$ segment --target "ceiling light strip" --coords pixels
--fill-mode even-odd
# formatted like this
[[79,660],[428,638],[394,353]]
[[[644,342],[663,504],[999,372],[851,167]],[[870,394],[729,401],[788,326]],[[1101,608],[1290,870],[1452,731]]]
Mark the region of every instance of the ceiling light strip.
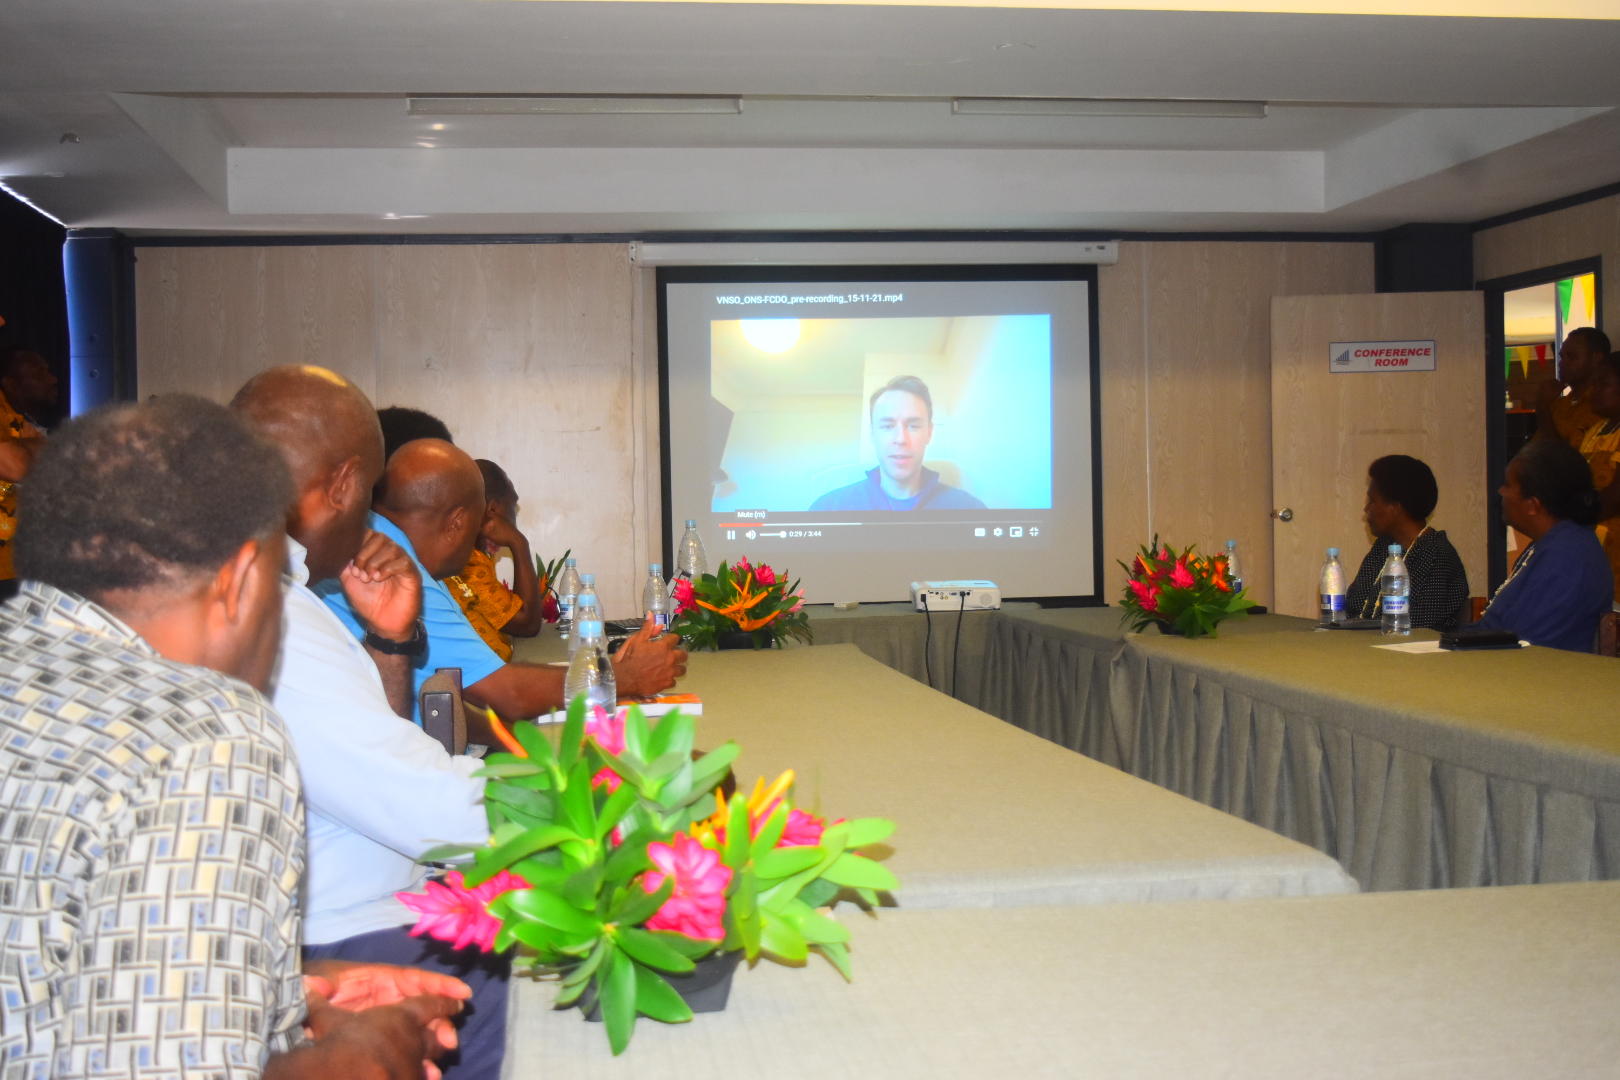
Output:
[[652,114],[737,115],[743,111],[743,103],[741,97],[689,96],[547,96],[499,96],[471,97],[461,96],[411,97],[408,101],[408,113],[413,116],[544,115],[645,115]]
[[1163,117],[1264,119],[1268,113],[1266,102],[1168,99],[994,98],[976,98],[960,97],[952,99],[952,112],[959,115],[1112,117]]

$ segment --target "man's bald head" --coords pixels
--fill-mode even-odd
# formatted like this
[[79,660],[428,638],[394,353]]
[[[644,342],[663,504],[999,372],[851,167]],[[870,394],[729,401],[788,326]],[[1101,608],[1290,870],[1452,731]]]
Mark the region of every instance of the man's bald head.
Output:
[[232,400],[232,407],[283,450],[299,489],[329,474],[334,467],[353,457],[360,457],[368,473],[381,472],[383,438],[375,409],[362,391],[347,379],[325,368],[308,365],[289,365],[268,369],[247,382]]
[[483,522],[485,503],[484,481],[480,469],[468,453],[440,439],[420,439],[406,443],[393,453],[380,486],[377,510],[407,534],[419,560],[436,579],[451,576],[464,570]]
[[287,533],[306,548],[306,565],[312,582],[336,576],[360,550],[366,535],[372,488],[383,471],[383,441],[375,409],[360,389],[337,373],[315,366],[291,365],[268,369],[246,383],[233,399],[232,408],[279,448],[293,476],[296,499],[288,511]]

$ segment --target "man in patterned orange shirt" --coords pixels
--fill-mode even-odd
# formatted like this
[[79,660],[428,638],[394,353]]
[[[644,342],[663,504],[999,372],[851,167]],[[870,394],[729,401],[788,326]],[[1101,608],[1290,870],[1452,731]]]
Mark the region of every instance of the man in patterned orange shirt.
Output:
[[[527,539],[515,526],[519,498],[509,477],[499,465],[483,458],[475,461],[483,475],[488,502],[480,539],[463,572],[445,581],[473,627],[502,660],[510,663],[513,653],[512,636],[533,637],[543,626],[543,605],[535,563]],[[493,554],[503,548],[511,549],[514,565],[513,589],[509,589],[497,578]]]
[[26,477],[34,458],[44,446],[45,435],[32,419],[57,401],[58,381],[41,355],[25,348],[12,348],[0,357],[0,436],[0,600],[16,595],[18,586],[13,565],[13,551],[19,483]]

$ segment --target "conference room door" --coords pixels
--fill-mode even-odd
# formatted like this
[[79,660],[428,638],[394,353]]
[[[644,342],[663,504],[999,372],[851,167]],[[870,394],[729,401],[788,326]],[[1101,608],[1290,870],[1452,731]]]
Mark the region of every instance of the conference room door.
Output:
[[1336,547],[1351,578],[1373,541],[1362,519],[1369,463],[1386,454],[1409,454],[1430,464],[1441,495],[1430,524],[1446,532],[1465,564],[1472,595],[1485,594],[1488,541],[1485,330],[1483,293],[1453,292],[1276,297],[1272,300],[1273,513],[1275,612],[1314,618],[1319,614],[1318,580],[1327,547]]

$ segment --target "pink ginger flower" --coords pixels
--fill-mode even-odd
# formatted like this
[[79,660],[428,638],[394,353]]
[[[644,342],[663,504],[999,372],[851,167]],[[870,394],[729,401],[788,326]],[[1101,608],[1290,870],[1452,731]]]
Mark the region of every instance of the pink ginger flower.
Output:
[[1195,580],[1187,565],[1187,560],[1184,556],[1175,563],[1169,577],[1169,584],[1175,588],[1193,588]]
[[1135,594],[1137,600],[1143,611],[1150,613],[1156,612],[1158,608],[1158,598],[1161,591],[1158,586],[1150,582],[1134,580],[1128,581],[1128,585]]
[[644,875],[641,886],[650,894],[658,892],[667,876],[675,881],[672,895],[645,925],[646,929],[672,931],[696,940],[718,940],[724,937],[723,917],[726,905],[725,891],[732,877],[732,870],[721,863],[719,852],[711,850],[683,833],[677,833],[670,844],[654,843],[648,845],[648,855],[655,867]]
[[777,847],[787,847],[800,846],[813,847],[819,845],[821,838],[826,826],[824,819],[798,809],[792,809],[789,813],[785,828]]
[[770,586],[775,584],[777,579],[774,570],[767,565],[762,564],[755,570],[755,580],[760,584],[766,586]]
[[804,591],[801,589],[791,595],[799,598],[797,603],[790,609],[789,613],[795,613],[801,610],[804,605]]
[[732,568],[737,575],[744,575],[753,569],[747,557],[743,556],[734,564]]
[[424,894],[401,892],[394,894],[405,906],[418,913],[418,921],[410,932],[412,936],[427,935],[438,940],[449,942],[458,950],[476,943],[484,953],[492,950],[502,922],[487,912],[488,903],[505,892],[530,887],[525,880],[509,871],[504,870],[478,887],[466,888],[463,876],[459,871],[449,871],[443,883],[427,882]]
[[696,607],[693,585],[688,578],[677,578],[673,587],[673,594],[678,606],[677,614],[684,614]]
[[[592,717],[586,721],[585,732],[586,738],[593,738],[602,750],[615,755],[621,754],[625,748],[624,727],[626,719],[616,711],[610,715],[601,705],[592,705]],[[592,778],[593,787],[605,784],[610,793],[617,790],[623,779],[610,768],[605,767]]]

